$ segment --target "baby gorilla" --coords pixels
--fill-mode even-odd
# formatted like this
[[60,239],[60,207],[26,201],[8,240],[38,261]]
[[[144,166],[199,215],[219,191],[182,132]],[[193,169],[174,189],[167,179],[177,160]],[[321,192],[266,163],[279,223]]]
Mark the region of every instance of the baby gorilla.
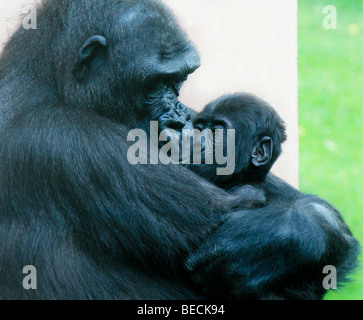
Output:
[[194,164],[190,165],[190,169],[219,186],[225,189],[230,189],[244,184],[259,183],[264,181],[272,166],[281,153],[281,144],[286,140],[285,125],[283,121],[274,109],[266,102],[250,94],[243,93],[222,97],[206,106],[200,114],[196,116],[193,122],[195,128],[201,131],[208,129],[215,133],[215,129],[223,130],[223,139],[218,138],[215,134],[208,137],[213,137],[213,141],[205,141],[204,146],[208,146],[213,145],[214,148],[204,148],[202,151],[202,158],[205,159],[209,152],[217,149],[219,144],[223,143],[222,147],[226,154],[227,146],[227,130],[235,130],[235,169],[232,175],[220,175],[216,174],[218,165],[214,160],[212,165],[200,165]]
[[[342,281],[355,266],[359,250],[359,246],[337,210],[324,200],[312,195],[303,194],[285,182],[269,173],[272,166],[281,153],[281,145],[286,139],[284,122],[268,103],[250,94],[236,94],[223,97],[208,105],[193,121],[195,128],[200,130],[209,129],[221,129],[225,133],[230,129],[235,129],[235,171],[231,176],[216,175],[217,164],[190,165],[191,169],[219,186],[236,194],[248,185],[264,190],[267,204],[261,208],[237,210],[228,216],[224,223],[214,232],[213,241],[208,241],[186,261],[186,267],[191,273],[192,279],[210,294],[219,293],[215,297],[230,297],[234,299],[322,299],[328,288],[334,288],[334,283]],[[215,147],[223,141],[225,149],[226,139],[215,139],[216,135],[211,135],[213,141],[206,141],[204,145],[211,144]],[[234,257],[234,262],[226,266],[227,257]]]

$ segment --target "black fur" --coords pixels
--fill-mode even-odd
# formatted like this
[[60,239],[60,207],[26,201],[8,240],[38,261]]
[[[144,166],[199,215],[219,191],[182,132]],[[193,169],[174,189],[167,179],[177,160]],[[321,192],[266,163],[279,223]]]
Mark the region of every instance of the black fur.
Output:
[[[181,84],[200,64],[199,56],[168,10],[157,0],[51,0],[37,10],[37,30],[19,29],[5,46],[0,62],[0,299],[193,299],[203,297],[183,270],[183,261],[193,249],[197,248],[219,223],[222,215],[236,206],[250,207],[255,201],[252,197],[256,190],[246,192],[246,198],[242,201],[198,177],[182,166],[141,165],[132,167],[127,159],[128,143],[126,137],[130,128],[149,129],[149,120],[159,121],[159,128],[172,127],[180,130],[191,125],[188,109],[177,100]],[[22,269],[27,265],[35,265],[38,273],[38,289],[26,291],[22,285]]]
[[[228,211],[231,202],[223,191],[201,180],[185,168],[149,165],[131,166],[126,159],[127,149],[126,136],[129,129],[135,127],[147,129],[149,120],[158,120],[164,114],[175,108],[184,108],[177,102],[178,88],[185,77],[199,66],[199,57],[168,11],[158,1],[86,0],[55,0],[46,2],[38,11],[38,25],[36,30],[19,29],[7,44],[0,60],[0,299],[190,299],[201,297],[183,271],[182,262],[193,249],[197,248],[220,220],[220,214]],[[38,289],[26,291],[22,285],[22,270],[25,265],[34,265],[38,272]],[[187,123],[187,111],[174,121]]]
[[[190,125],[190,117],[185,106],[176,101],[180,85],[199,65],[198,54],[175,22],[171,13],[155,0],[48,0],[38,11],[38,25],[36,30],[19,29],[5,47],[0,62],[0,299],[191,299],[217,296],[216,291],[207,296],[191,281],[182,266],[187,256],[204,242],[205,254],[209,253],[208,241],[213,244],[219,239],[223,246],[228,237],[219,237],[224,228],[206,241],[232,207],[251,206],[251,197],[258,195],[254,188],[230,194],[196,176],[184,167],[149,165],[131,166],[127,160],[126,136],[130,128],[148,129],[150,120],[159,121],[160,130],[169,126],[179,130]],[[22,270],[25,265],[34,265],[38,272],[38,289],[26,291],[22,285]],[[232,268],[235,262],[234,253],[245,249],[245,239],[238,228],[232,254],[224,257],[224,268]],[[269,255],[263,255],[254,268],[270,262]],[[226,277],[225,288],[229,288],[235,274]],[[268,248],[273,256],[276,249],[272,246]],[[224,298],[236,296],[233,291]],[[246,244],[253,243],[253,238],[248,238]]]
[[[234,174],[222,179],[215,175],[216,165],[199,165],[190,166],[193,170],[236,195],[245,189],[247,183],[264,191],[267,202],[264,207],[238,211],[227,215],[224,223],[210,237],[186,262],[186,267],[191,273],[193,279],[208,295],[219,298],[228,297],[236,299],[322,299],[326,291],[323,286],[323,268],[328,265],[336,266],[338,282],[342,282],[356,265],[359,246],[337,210],[324,200],[312,195],[303,194],[280,179],[269,173],[271,167],[281,153],[281,145],[286,139],[284,123],[273,108],[264,101],[249,94],[236,94],[223,97],[208,105],[194,120],[194,125],[201,130],[225,123],[225,129],[236,129],[236,168]],[[268,163],[256,167],[252,160],[252,150],[262,137],[270,136],[273,146],[267,154]]]

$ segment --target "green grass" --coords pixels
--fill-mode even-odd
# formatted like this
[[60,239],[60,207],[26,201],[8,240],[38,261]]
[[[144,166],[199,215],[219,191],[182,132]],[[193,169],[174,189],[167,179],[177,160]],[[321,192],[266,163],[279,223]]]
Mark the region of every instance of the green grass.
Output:
[[[331,203],[342,212],[343,218],[363,247],[363,0],[299,0],[299,122],[300,144],[300,188],[304,192],[317,194]],[[361,265],[351,277],[352,281],[343,288],[329,292],[325,299],[363,299],[363,258],[361,254],[360,259]],[[335,5],[338,15],[338,24],[336,30],[324,30],[322,23],[324,16],[322,10],[325,5]]]

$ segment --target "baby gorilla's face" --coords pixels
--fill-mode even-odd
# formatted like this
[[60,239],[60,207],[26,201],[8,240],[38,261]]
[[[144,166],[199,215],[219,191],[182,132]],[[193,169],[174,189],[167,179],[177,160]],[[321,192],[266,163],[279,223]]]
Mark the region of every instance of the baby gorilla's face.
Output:
[[213,163],[216,163],[216,157],[215,150],[223,150],[223,154],[227,153],[227,148],[228,144],[227,137],[229,130],[234,130],[231,119],[218,113],[213,110],[205,110],[198,115],[195,119],[193,123],[194,129],[198,130],[203,133],[203,132],[207,133],[202,137],[205,138],[201,141],[202,151],[202,156],[204,155],[204,159],[202,159],[204,165],[206,159],[209,157],[213,159]]
[[193,125],[196,132],[197,138],[194,138],[194,151],[197,145],[201,148],[200,162],[193,161],[193,164],[189,166],[195,172],[213,182],[228,181],[235,171],[235,131],[233,127],[233,122],[231,118],[225,114],[220,113],[216,110],[217,104],[208,106],[193,120]]
[[[202,156],[213,160],[212,164],[208,164],[206,160],[200,165],[192,164],[191,169],[206,178],[218,184],[223,185],[237,182],[259,182],[264,180],[272,165],[279,155],[281,151],[281,143],[286,139],[284,124],[274,109],[266,102],[250,94],[241,93],[222,97],[206,106],[204,110],[193,121],[194,128],[200,131],[204,131],[208,130],[212,134],[206,135],[202,143]],[[222,157],[232,153],[234,157],[234,168],[233,172],[225,176],[220,176],[216,175],[216,169],[218,166],[218,161],[217,156],[218,150],[222,150]],[[233,133],[233,141],[228,137]]]

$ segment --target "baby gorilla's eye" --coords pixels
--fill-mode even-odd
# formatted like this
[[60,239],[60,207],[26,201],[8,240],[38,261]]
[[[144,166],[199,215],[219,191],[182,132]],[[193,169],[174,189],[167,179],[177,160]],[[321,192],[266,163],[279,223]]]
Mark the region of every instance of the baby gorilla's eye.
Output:
[[230,128],[230,127],[229,123],[224,120],[225,119],[219,119],[221,120],[217,120],[213,121],[212,125],[212,129],[213,131],[217,129],[222,130],[226,130]]
[[221,129],[219,130],[223,130],[226,128],[221,124],[215,124],[214,126],[213,124],[212,130]]
[[200,123],[198,123],[194,125],[194,128],[200,131],[203,131],[204,130],[204,126]]

